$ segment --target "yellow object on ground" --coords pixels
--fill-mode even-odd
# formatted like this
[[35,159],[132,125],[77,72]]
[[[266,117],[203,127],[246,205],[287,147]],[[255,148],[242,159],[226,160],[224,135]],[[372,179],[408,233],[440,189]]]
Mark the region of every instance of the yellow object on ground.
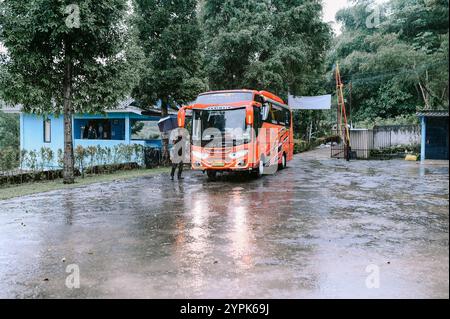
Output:
[[405,159],[407,161],[417,161],[418,159],[417,155],[414,155],[408,154]]

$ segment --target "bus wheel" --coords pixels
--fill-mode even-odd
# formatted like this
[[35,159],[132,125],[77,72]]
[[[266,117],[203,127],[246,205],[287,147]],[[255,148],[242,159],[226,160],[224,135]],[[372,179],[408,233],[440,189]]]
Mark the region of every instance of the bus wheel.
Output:
[[264,158],[261,158],[257,169],[254,174],[258,178],[262,177],[264,173]]
[[281,163],[279,165],[279,169],[283,169],[286,168],[287,164],[287,158],[285,153],[283,153]]
[[208,170],[207,173],[208,178],[212,181],[216,180],[217,173],[216,171],[212,171]]

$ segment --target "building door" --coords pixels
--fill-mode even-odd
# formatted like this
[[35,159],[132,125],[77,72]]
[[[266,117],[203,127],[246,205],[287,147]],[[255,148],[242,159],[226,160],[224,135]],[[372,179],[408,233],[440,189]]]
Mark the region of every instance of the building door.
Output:
[[443,160],[449,160],[449,155],[448,151],[449,149],[449,131],[448,118],[437,118],[429,117],[427,118],[426,135],[426,159]]

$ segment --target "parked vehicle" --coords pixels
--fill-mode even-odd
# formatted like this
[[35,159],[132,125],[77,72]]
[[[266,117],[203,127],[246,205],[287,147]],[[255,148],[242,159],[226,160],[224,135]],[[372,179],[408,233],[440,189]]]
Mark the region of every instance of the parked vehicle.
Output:
[[232,172],[243,171],[259,176],[267,173],[274,172],[273,167],[284,168],[293,157],[294,144],[293,133],[292,112],[282,99],[268,91],[238,90],[218,91],[200,94],[194,104],[181,108],[178,114],[178,127],[186,127],[186,117],[192,117],[191,154],[192,169],[206,171],[210,178],[214,178],[218,172]]

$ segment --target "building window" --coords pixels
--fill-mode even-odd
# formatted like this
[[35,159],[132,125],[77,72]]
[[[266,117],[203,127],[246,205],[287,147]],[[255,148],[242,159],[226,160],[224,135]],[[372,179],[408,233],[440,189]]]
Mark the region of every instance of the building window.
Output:
[[103,140],[125,140],[125,119],[75,119],[74,124],[74,131],[75,139]]
[[148,121],[136,120],[132,120],[130,124],[131,124],[131,139],[134,140],[157,140],[161,138],[161,134],[158,126],[158,122],[156,121]]
[[44,143],[51,143],[51,120],[49,119],[45,119],[43,123],[44,129]]

